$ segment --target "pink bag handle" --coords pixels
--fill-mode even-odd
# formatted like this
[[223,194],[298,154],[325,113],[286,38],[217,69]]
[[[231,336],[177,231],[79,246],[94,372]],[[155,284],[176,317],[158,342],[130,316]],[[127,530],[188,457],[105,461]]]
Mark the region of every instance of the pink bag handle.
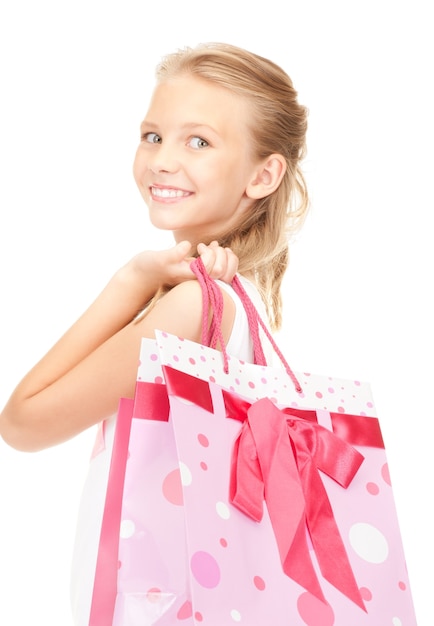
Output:
[[[228,357],[221,327],[223,312],[223,297],[220,289],[214,279],[209,276],[201,258],[197,257],[191,264],[191,269],[195,274],[202,288],[203,313],[202,320],[202,343],[212,348],[219,342],[221,347],[224,361],[224,371],[228,373]],[[299,382],[276,343],[267,327],[244,288],[238,276],[235,275],[231,284],[241,301],[246,312],[254,350],[254,363],[260,365],[267,365],[260,338],[259,327],[263,329],[274,350],[279,357],[297,392],[301,394],[302,390]],[[210,312],[212,312],[212,318],[210,326],[208,326]]]

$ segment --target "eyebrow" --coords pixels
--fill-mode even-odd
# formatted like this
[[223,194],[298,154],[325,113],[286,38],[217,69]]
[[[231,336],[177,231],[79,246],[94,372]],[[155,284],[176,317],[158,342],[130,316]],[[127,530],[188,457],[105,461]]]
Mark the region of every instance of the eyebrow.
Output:
[[[181,128],[184,130],[196,128],[204,128],[209,130],[218,135],[220,134],[216,129],[208,124],[201,122],[188,122],[190,123],[183,124]],[[141,124],[141,127],[148,126],[156,129],[160,128],[158,124],[150,120],[144,119]]]
[[188,129],[189,128],[204,128],[208,129],[217,134],[219,134],[217,130],[213,127],[208,124],[200,122],[192,122],[190,123],[184,124],[182,128]]

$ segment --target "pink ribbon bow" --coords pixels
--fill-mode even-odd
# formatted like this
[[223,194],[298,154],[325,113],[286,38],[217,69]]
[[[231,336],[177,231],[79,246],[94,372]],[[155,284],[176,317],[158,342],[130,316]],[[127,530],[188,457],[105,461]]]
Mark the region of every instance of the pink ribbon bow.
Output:
[[246,417],[234,447],[230,491],[230,499],[235,506],[254,520],[261,521],[263,513],[263,503],[265,499],[275,535],[284,572],[320,600],[326,602],[310,557],[306,534],[307,526],[323,577],[359,606],[366,610],[342,541],[324,485],[318,471],[323,471],[345,488],[349,485],[364,459],[363,455],[333,433],[316,423],[278,409],[269,399],[264,398],[249,406]]

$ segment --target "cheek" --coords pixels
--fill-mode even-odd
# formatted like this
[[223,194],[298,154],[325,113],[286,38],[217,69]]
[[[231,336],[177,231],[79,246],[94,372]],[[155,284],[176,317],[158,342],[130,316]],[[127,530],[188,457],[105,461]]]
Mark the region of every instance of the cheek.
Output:
[[143,175],[147,169],[143,153],[139,147],[136,152],[136,154],[133,163],[133,175],[137,185],[140,185]]

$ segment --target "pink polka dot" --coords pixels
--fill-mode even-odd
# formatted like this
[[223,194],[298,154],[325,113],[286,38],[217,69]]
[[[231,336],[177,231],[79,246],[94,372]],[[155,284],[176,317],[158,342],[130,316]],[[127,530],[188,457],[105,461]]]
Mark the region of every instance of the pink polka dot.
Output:
[[146,593],[146,597],[149,602],[153,603],[157,603],[160,599],[161,595],[161,591],[159,588],[155,587],[154,588],[150,588]]
[[338,412],[343,413],[345,413],[345,408],[341,406],[338,407]]
[[213,383],[215,382],[215,378],[214,376],[210,376],[209,378],[210,382],[214,382]]
[[220,543],[222,547],[226,548],[228,544],[227,540],[224,538],[220,538]]
[[177,614],[177,618],[178,620],[182,620],[190,618],[192,615],[192,606],[191,602],[187,600],[179,609]]
[[189,360],[190,363],[194,365],[196,362],[194,358],[190,357]]
[[183,505],[183,496],[181,478],[179,469],[175,469],[166,476],[163,482],[162,487],[163,494],[166,499],[171,503],[175,505]]
[[248,384],[249,387],[253,389],[255,388],[255,384],[251,381],[249,381]]
[[196,621],[201,622],[203,621],[203,617],[201,613],[196,611],[194,616]]
[[361,587],[360,590],[360,594],[363,600],[367,601],[371,601],[372,599],[372,593],[369,589],[365,587]]
[[308,592],[305,592],[300,595],[297,602],[298,611],[301,617],[307,626],[333,626],[335,618],[332,608],[328,605],[324,603]]
[[368,403],[367,401],[367,405],[369,408],[373,408],[373,403],[369,401]]
[[240,382],[238,378],[236,378],[235,381],[236,384],[239,385],[240,385]]
[[263,377],[262,376],[261,381],[264,385],[265,384],[267,383],[267,379]]
[[378,495],[378,494],[380,490],[377,484],[373,482],[369,482],[366,484],[366,488],[369,494],[370,493],[372,495]]
[[398,585],[399,589],[404,591],[404,589],[405,591],[407,587],[405,583],[406,582],[400,581],[399,581]]
[[194,577],[200,585],[206,588],[214,588],[220,583],[220,568],[215,558],[209,553],[203,551],[199,551],[194,553],[191,559],[191,569]]
[[204,362],[206,361],[206,357],[203,355],[201,355],[200,358],[201,361]]
[[158,355],[154,353],[150,355],[150,360],[153,361],[157,361],[158,359]]
[[164,382],[162,377],[161,376],[157,376],[154,378],[154,382],[157,384],[163,384],[163,382]]
[[203,434],[199,434],[197,437],[198,440],[200,445],[204,447],[208,447],[209,445],[209,441],[207,437]]
[[208,469],[208,467],[206,463],[202,461],[200,464],[201,469],[205,471],[209,470]]
[[318,398],[322,398],[323,396],[324,395],[320,392],[319,391],[315,392],[315,396]]
[[173,355],[173,359],[175,362],[179,362],[179,357],[177,355]]
[[387,463],[383,465],[381,469],[381,474],[384,481],[389,485],[391,485],[391,481],[390,477],[388,464]]
[[329,393],[333,393],[335,392],[334,388],[330,387],[329,386],[328,391]]
[[356,386],[360,386],[361,382],[360,384],[360,381],[354,381],[354,383]]
[[254,584],[257,589],[261,591],[265,589],[266,585],[265,586],[265,581],[259,576],[255,576],[253,580]]

